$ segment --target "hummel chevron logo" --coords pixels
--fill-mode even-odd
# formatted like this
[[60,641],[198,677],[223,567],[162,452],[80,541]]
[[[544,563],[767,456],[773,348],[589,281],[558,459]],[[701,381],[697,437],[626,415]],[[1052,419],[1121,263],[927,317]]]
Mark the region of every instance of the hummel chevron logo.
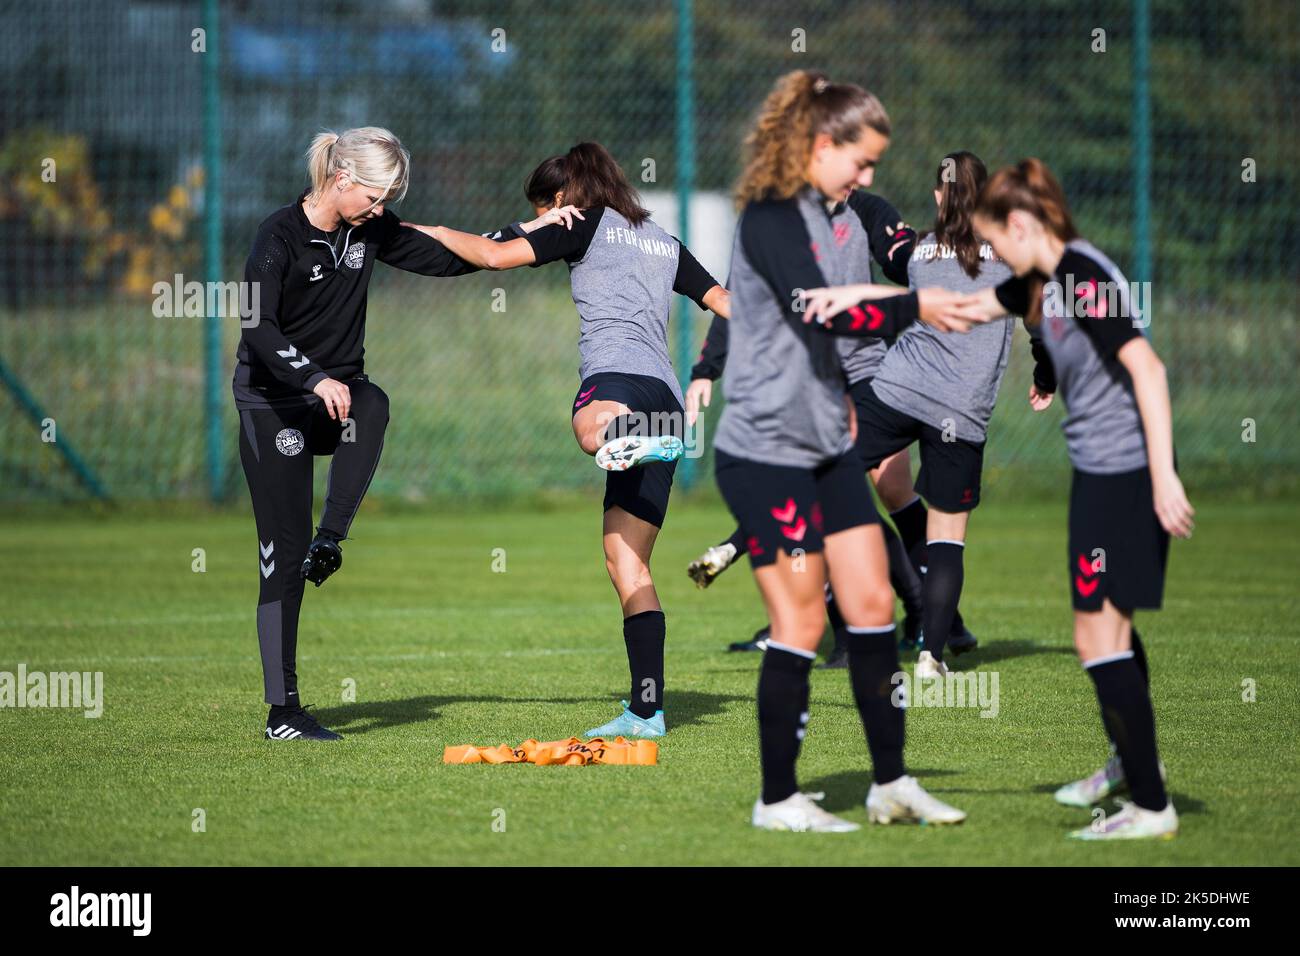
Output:
[[272,555],[274,548],[274,544],[273,540],[264,545],[261,544],[259,539],[259,546],[262,559],[260,563],[262,577],[267,578],[274,572],[275,566],[273,559],[269,563],[265,560]]
[[884,316],[882,310],[868,304],[865,311],[860,307],[854,305],[847,310],[852,317],[850,329],[856,331],[866,324],[869,329],[874,331],[879,328],[883,321]]
[[1081,554],[1078,557],[1078,568],[1081,573],[1075,577],[1075,586],[1082,597],[1089,597],[1095,592],[1100,581],[1094,577],[1097,573],[1098,569],[1086,559],[1085,555]]
[[769,510],[774,518],[784,526],[780,530],[789,539],[801,542],[806,532],[807,524],[804,518],[799,516],[796,522],[797,512],[797,507],[792,497],[788,498],[784,508],[773,508]]
[[796,504],[792,498],[788,498],[784,508],[772,508],[771,513],[775,519],[784,524],[789,524],[794,518],[796,514],[797,508]]
[[296,362],[292,360],[300,354],[294,346],[291,345],[287,350],[277,350],[277,355],[288,360],[291,367],[296,369],[304,366],[311,361],[305,354],[301,354],[301,359]]
[[807,524],[803,518],[799,517],[797,522],[793,526],[781,528],[783,534],[789,539],[797,541],[801,541],[805,535]]

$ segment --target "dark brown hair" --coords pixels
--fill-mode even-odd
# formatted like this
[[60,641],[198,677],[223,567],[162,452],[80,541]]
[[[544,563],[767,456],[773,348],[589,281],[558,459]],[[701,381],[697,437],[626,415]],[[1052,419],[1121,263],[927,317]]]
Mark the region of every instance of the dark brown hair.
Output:
[[[565,203],[580,208],[603,206],[616,210],[633,226],[639,226],[649,218],[650,212],[642,206],[640,197],[613,156],[599,143],[586,142],[575,145],[562,159]],[[556,190],[552,189],[546,201],[552,201]]]
[[980,269],[980,253],[983,242],[975,235],[972,220],[976,199],[987,178],[987,170],[983,162],[973,153],[963,150],[950,153],[941,161],[936,177],[936,189],[941,193],[933,231],[938,244],[952,249],[963,270],[972,278],[978,277]]
[[750,201],[791,198],[805,186],[808,162],[816,135],[828,134],[836,145],[858,141],[864,128],[869,127],[883,136],[890,137],[892,127],[884,107],[874,95],[854,84],[832,83],[820,71],[795,70],[780,77],[766,98],[745,141],[746,165],[734,192],[738,209]]
[[[997,171],[982,188],[976,201],[975,213],[1003,225],[1012,211],[1019,210],[1030,213],[1060,240],[1067,242],[1078,237],[1062,187],[1044,162],[1031,157]],[[1038,325],[1042,316],[1042,292],[1046,277],[1036,273],[1029,277],[1030,306],[1025,319],[1028,326]]]
[[564,190],[567,179],[564,156],[552,156],[540,163],[525,180],[524,189],[527,200],[534,206],[549,206],[554,203],[556,194]]

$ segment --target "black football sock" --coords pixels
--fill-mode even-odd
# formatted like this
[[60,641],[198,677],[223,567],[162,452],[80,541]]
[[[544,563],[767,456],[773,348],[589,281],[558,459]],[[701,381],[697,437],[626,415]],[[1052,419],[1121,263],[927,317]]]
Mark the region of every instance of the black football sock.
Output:
[[268,720],[273,722],[295,714],[299,712],[302,708],[296,703],[289,705],[271,705]]
[[1152,705],[1139,668],[1130,651],[1084,664],[1094,683],[1104,723],[1116,746],[1134,803],[1147,810],[1160,811],[1167,805],[1168,799],[1160,774]]
[[905,774],[903,757],[905,716],[904,707],[895,705],[894,694],[897,687],[892,678],[900,671],[895,628],[892,624],[881,628],[862,628],[846,627],[850,676],[854,697],[865,732],[872,760],[875,783],[885,784],[897,779]]
[[914,567],[922,575],[926,566],[925,542],[927,530],[928,510],[919,495],[911,503],[890,514]]
[[844,648],[846,639],[845,622],[840,612],[829,584],[824,589],[827,613],[834,637],[834,645],[833,654]]
[[663,707],[664,655],[666,624],[663,610],[651,610],[632,615],[624,620],[623,629],[631,676],[631,689],[628,708],[637,716],[647,720]]
[[[1149,695],[1149,676],[1145,651],[1137,631],[1134,627],[1131,632],[1131,648],[1134,660],[1142,675],[1144,687],[1146,687]],[[1105,714],[1103,711],[1103,720],[1111,745],[1112,750],[1118,752],[1115,740],[1115,735]]]
[[928,566],[923,585],[923,626],[925,637],[925,649],[937,660],[941,660],[944,648],[952,630],[953,616],[959,600],[964,578],[964,544],[952,541],[938,540],[927,543]]
[[1131,649],[1133,653],[1134,660],[1142,674],[1144,685],[1149,689],[1150,686],[1148,665],[1144,647],[1136,628],[1131,628]]
[[921,579],[909,557],[906,548],[898,534],[887,522],[881,522],[889,561],[891,586],[903,604],[905,612],[909,615],[918,615],[922,613],[922,584]]
[[788,798],[798,791],[796,779],[796,764],[808,717],[809,675],[815,655],[785,645],[769,642],[763,656],[757,690],[757,700],[762,778],[762,802],[772,804]]
[[737,557],[748,553],[748,548],[746,538],[739,526],[728,539],[720,544],[731,544],[736,550]]

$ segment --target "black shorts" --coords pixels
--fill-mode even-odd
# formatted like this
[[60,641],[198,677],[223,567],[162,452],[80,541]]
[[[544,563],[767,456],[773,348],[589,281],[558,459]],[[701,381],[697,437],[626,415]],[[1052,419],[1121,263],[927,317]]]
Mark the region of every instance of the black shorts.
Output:
[[972,511],[979,503],[982,468],[985,442],[975,443],[955,437],[946,441],[941,430],[890,407],[877,397],[868,379],[853,384],[850,389],[857,413],[857,432],[856,447],[867,469],[873,469],[887,458],[916,441],[920,443],[921,465],[915,484],[916,491],[932,506],[943,512],[956,513]]
[[1170,536],[1161,525],[1154,509],[1150,470],[1144,468],[1111,476],[1074,471],[1070,498],[1068,560],[1074,610],[1091,612],[1100,611],[1106,597],[1120,611],[1161,607]]
[[[650,434],[672,434],[683,438],[684,410],[669,385],[656,377],[628,373],[600,372],[583,379],[571,408],[573,415],[592,401],[616,401],[647,417],[640,424]],[[606,512],[615,506],[659,528],[663,526],[677,462],[653,462],[627,470],[607,473],[603,508]]]
[[778,550],[821,553],[825,536],[880,521],[859,457],[852,451],[815,469],[770,465],[736,457],[715,449],[715,475],[720,491],[746,539],[751,566],[758,568],[775,562]]

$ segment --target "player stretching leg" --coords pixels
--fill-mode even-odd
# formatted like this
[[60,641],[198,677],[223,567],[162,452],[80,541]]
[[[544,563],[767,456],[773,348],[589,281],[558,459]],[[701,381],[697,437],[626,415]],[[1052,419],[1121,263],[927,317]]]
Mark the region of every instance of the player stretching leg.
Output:
[[681,391],[669,357],[666,331],[674,292],[685,294],[702,307],[727,315],[729,296],[680,242],[653,222],[613,157],[600,144],[584,143],[539,165],[525,189],[536,209],[554,219],[510,241],[498,242],[440,227],[421,227],[468,261],[493,270],[563,261],[569,265],[573,297],[580,313],[580,383],[572,405],[572,428],[580,447],[608,471],[604,500],[603,543],[607,570],[620,602],[632,690],[620,714],[608,723],[585,732],[587,736],[655,737],[664,734],[664,670],[665,618],[650,571],[651,554],[666,513],[677,457],[681,454],[684,419]]
[[[240,420],[239,451],[250,492],[258,534],[260,590],[256,618],[269,714],[264,734],[270,739],[339,740],[300,706],[296,668],[298,620],[306,579],[319,586],[342,565],[341,548],[379,461],[389,414],[388,395],[365,374],[362,360],[366,291],[375,260],[425,275],[457,275],[475,271],[428,237],[403,227],[386,205],[406,194],[410,156],[392,132],[368,127],[316,136],[307,155],[312,187],[261,223],[245,271],[245,282],[258,285],[259,312],[241,333],[233,389]],[[327,496],[317,533],[312,538],[313,456],[331,455]]]

